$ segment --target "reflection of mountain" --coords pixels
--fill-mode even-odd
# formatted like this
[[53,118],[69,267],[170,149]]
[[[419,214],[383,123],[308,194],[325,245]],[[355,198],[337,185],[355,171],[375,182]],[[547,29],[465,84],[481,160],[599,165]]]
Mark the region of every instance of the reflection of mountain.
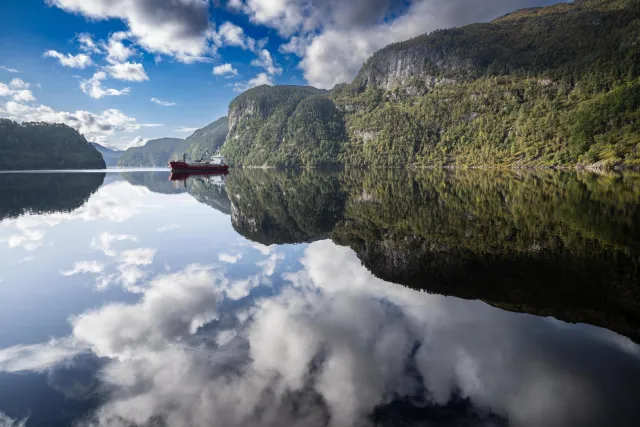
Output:
[[164,173],[122,174],[132,183],[140,183],[155,191],[167,193],[187,191],[199,201],[231,216],[233,228],[246,238],[266,245],[307,242],[328,238],[353,249],[367,268],[383,280],[430,292],[470,299],[480,299],[504,309],[599,325],[640,341],[640,228],[639,175],[599,176],[590,174],[469,171],[432,171],[414,175],[391,171],[349,171],[336,173],[247,170],[235,170],[226,179],[225,185],[218,185],[203,177],[192,177],[174,189]]
[[640,287],[637,282],[640,269],[640,217],[637,176],[601,177],[560,173],[548,174],[524,174],[479,172],[433,173],[416,177],[398,176],[393,179],[366,179],[353,190],[342,221],[331,234],[333,239],[354,249],[367,267],[380,278],[431,292],[471,299],[481,299],[505,309],[555,317],[566,321],[584,322],[606,327],[640,341]]
[[637,175],[603,176],[569,173],[550,173],[546,174],[476,171],[432,172],[414,175],[390,171],[325,173],[307,172],[301,174],[258,170],[234,170],[228,177],[227,188],[232,200],[232,225],[243,236],[262,244],[307,242],[328,237],[355,250],[365,266],[382,279],[431,292],[471,299],[480,299],[504,309],[554,317],[567,321],[600,325],[640,340],[640,288],[637,283],[640,272],[640,213]]
[[10,174],[0,174],[0,220],[10,217],[14,217],[29,213],[69,212],[81,207],[102,184],[106,173],[12,173]]
[[186,192],[183,185],[169,181],[169,172],[165,171],[147,171],[145,172],[121,172],[121,176],[131,184],[145,187],[153,192],[163,194],[178,194]]
[[227,180],[227,188],[232,200],[232,222],[234,229],[247,238],[265,245],[306,242],[326,238],[342,214],[346,197],[341,188],[337,175],[315,172],[307,172],[300,174],[288,172],[268,172],[261,170],[234,170]]
[[190,176],[187,180],[185,185],[189,193],[201,203],[208,205],[225,214],[230,215],[232,210],[231,204],[224,183],[224,176]]

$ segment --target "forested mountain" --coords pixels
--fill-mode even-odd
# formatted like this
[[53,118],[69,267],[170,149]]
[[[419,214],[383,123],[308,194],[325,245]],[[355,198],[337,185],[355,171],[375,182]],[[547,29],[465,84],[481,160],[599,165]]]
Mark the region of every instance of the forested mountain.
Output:
[[113,150],[105,147],[97,143],[93,143],[94,147],[100,152],[105,162],[107,167],[117,166],[118,161],[124,152],[125,151],[119,150]]
[[105,163],[100,153],[76,130],[63,124],[37,123],[25,123],[21,124],[5,119],[0,119],[0,170],[66,169],[105,169]]
[[[352,83],[339,85],[328,93],[307,88],[285,87],[259,87],[243,93],[230,104],[230,133],[223,150],[233,163],[249,165],[313,165],[335,163],[364,166],[423,166],[456,165],[485,166],[547,166],[640,167],[640,2],[636,0],[577,0],[553,6],[516,11],[492,22],[438,31],[383,48],[368,60]],[[300,112],[301,120],[295,120],[298,105],[313,95],[315,99]]]
[[148,141],[144,146],[129,148],[123,153],[118,162],[118,166],[125,167],[167,167],[169,160],[175,156],[181,157],[186,148],[186,140],[177,138],[163,138]]
[[193,160],[198,159],[207,151],[213,155],[217,153],[224,143],[228,132],[228,119],[226,116],[217,120],[205,127],[197,130],[190,136],[186,140],[188,147],[186,152],[189,159]]
[[247,165],[269,165],[290,166],[304,164],[315,166],[334,162],[340,150],[340,144],[347,140],[343,116],[326,96],[328,92],[306,86],[268,86],[264,85],[246,91],[231,102],[229,109],[229,133],[222,151],[233,163]]

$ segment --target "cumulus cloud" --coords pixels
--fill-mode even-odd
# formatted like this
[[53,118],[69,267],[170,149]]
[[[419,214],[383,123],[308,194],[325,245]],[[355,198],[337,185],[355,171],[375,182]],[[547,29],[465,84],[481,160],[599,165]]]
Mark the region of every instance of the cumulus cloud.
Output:
[[8,85],[4,83],[0,83],[0,97],[12,96],[13,101],[18,102],[31,102],[36,100],[32,92],[33,91],[28,90],[30,84],[20,79],[15,78]]
[[97,136],[112,135],[116,132],[126,131],[127,132],[133,132],[144,127],[153,127],[162,126],[159,124],[140,124],[136,122],[136,119],[128,116],[116,109],[109,109],[97,114],[86,111],[67,112],[57,111],[48,106],[42,105],[30,106],[14,101],[10,101],[5,104],[4,112],[0,114],[12,120],[20,122],[40,122],[63,123],[77,130],[89,138]]
[[256,87],[262,85],[273,85],[274,83],[272,77],[268,74],[263,72],[258,74],[257,76],[249,80],[244,82],[239,82],[232,85],[234,92],[243,92],[251,88]]
[[82,33],[77,35],[77,40],[79,44],[81,50],[87,53],[91,54],[96,53],[100,53],[101,51],[97,44],[95,43],[91,34],[87,33]]
[[127,62],[123,63],[119,63],[104,67],[111,77],[121,80],[128,81],[134,81],[139,82],[149,80],[149,78],[144,70],[143,65],[139,63],[134,63]]
[[136,50],[133,48],[124,44],[123,41],[128,39],[128,33],[122,31],[111,34],[107,42],[102,42],[102,47],[107,53],[106,59],[109,63],[114,64],[125,62],[128,58],[137,54]]
[[16,69],[7,67],[3,65],[4,66],[0,66],[0,69],[4,70],[11,73],[16,73],[20,72]]
[[159,105],[167,107],[171,106],[175,106],[176,104],[175,102],[163,101],[157,98],[151,98],[151,102],[152,102]]
[[72,269],[61,272],[62,276],[70,276],[83,273],[95,273],[93,274],[101,273],[104,269],[104,264],[98,261],[81,261],[76,263]]
[[92,1],[80,0],[46,0],[49,5],[58,7],[68,12],[80,14],[90,19],[101,20],[113,18],[119,19],[127,25],[129,38],[149,52],[172,56],[181,61],[187,62],[191,59],[205,56],[212,51],[207,37],[211,26],[209,19],[209,0],[166,0],[150,1],[128,0],[96,0]]
[[120,90],[109,88],[104,88],[101,82],[107,78],[107,74],[103,71],[99,71],[94,74],[92,78],[85,80],[81,80],[80,85],[81,90],[92,98],[97,99],[107,96],[118,96],[127,95],[131,89],[127,87]]
[[245,34],[243,28],[227,21],[222,24],[216,31],[212,33],[212,37],[217,46],[235,46],[247,50],[253,51],[256,46],[256,41]]
[[239,73],[238,72],[231,64],[228,63],[220,65],[216,66],[215,65],[212,71],[213,74],[218,76],[223,75],[235,76]]
[[280,75],[282,72],[282,68],[278,67],[274,62],[269,50],[263,49],[257,52],[258,58],[251,61],[250,65],[262,68],[270,75]]
[[10,85],[12,88],[17,89],[29,89],[30,85],[30,84],[18,78],[15,78],[11,80]]
[[44,57],[51,57],[57,59],[62,66],[73,68],[78,68],[83,69],[94,64],[90,56],[83,54],[74,55],[68,54],[65,55],[54,50],[49,50],[44,53]]

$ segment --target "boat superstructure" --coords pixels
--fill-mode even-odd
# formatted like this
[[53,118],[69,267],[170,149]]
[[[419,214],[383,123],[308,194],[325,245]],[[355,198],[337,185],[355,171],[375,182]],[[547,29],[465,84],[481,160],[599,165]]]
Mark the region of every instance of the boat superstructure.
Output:
[[[228,170],[228,166],[225,161],[224,156],[219,155],[211,156],[207,150],[198,160],[188,162],[186,158],[186,152],[181,161],[171,161],[169,162],[172,172],[192,173],[203,172],[213,173],[216,172],[223,172]],[[205,156],[209,154],[208,158]]]

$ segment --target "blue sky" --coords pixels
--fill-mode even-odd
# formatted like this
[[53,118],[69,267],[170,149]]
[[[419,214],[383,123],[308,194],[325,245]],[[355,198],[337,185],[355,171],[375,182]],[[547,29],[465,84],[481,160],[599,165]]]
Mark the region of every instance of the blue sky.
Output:
[[19,121],[63,122],[79,130],[90,140],[120,148],[142,144],[151,137],[186,137],[196,128],[202,127],[226,114],[229,102],[242,91],[260,84],[309,84],[327,89],[352,79],[364,61],[376,50],[388,44],[441,28],[488,20],[518,8],[553,3],[547,0],[221,0],[3,0],[0,6],[0,116]]

